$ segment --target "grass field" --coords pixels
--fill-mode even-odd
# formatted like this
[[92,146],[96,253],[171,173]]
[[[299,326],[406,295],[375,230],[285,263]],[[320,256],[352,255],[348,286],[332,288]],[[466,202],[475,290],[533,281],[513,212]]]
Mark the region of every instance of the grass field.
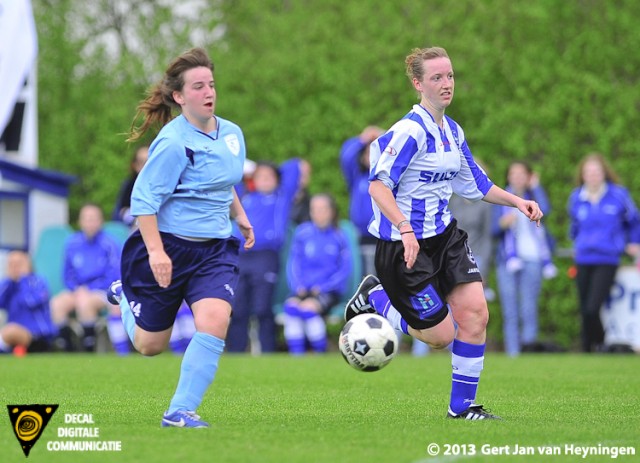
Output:
[[[403,353],[381,372],[363,374],[348,367],[337,353],[293,359],[285,354],[257,357],[224,354],[219,372],[199,411],[213,428],[192,430],[160,428],[159,422],[177,381],[180,359],[167,353],[153,359],[135,355],[125,358],[108,355],[29,355],[23,358],[0,356],[0,396],[6,404],[60,404],[29,456],[29,462],[316,462],[446,462],[450,461],[499,462],[612,461],[611,455],[567,455],[564,445],[617,447],[628,446],[635,448],[636,456],[619,456],[615,461],[640,461],[640,357],[632,356],[559,354],[523,356],[515,359],[492,353],[487,356],[478,398],[505,420],[488,422],[469,422],[445,419],[451,375],[449,354],[438,353],[419,359]],[[26,461],[5,410],[0,421],[0,463]],[[121,441],[121,452],[94,452],[48,451],[48,444],[67,440]],[[516,446],[559,446],[561,455],[482,455],[484,451],[513,452]],[[58,428],[68,426],[99,427],[99,439],[58,438]],[[95,424],[64,424],[65,414],[91,414]],[[433,442],[441,448],[438,456],[430,456],[428,450]],[[458,455],[443,455],[447,448]]]

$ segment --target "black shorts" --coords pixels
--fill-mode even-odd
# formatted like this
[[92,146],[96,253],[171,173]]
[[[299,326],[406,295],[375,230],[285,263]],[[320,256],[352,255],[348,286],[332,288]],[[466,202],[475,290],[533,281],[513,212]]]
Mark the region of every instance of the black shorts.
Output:
[[453,220],[442,234],[418,241],[420,248],[416,261],[412,269],[408,269],[404,260],[404,247],[402,241],[387,241],[379,240],[376,249],[375,265],[378,276],[393,305],[412,328],[420,330],[435,326],[445,319],[448,313],[446,299],[456,285],[463,283],[483,281],[467,240],[468,236],[466,232],[457,228],[455,219]]

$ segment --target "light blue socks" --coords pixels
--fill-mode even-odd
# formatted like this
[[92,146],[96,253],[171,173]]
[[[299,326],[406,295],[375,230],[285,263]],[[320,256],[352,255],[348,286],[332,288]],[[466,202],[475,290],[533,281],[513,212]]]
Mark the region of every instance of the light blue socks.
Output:
[[132,343],[135,345],[134,341],[135,327],[135,318],[125,294],[122,291],[121,295],[120,306],[122,323],[127,334]]
[[171,401],[168,411],[169,415],[179,410],[186,411],[195,411],[201,403],[206,391],[214,379],[217,371],[219,359],[223,351],[225,344],[224,340],[209,334],[201,332],[196,332],[186,350],[183,357],[180,376],[176,391]]

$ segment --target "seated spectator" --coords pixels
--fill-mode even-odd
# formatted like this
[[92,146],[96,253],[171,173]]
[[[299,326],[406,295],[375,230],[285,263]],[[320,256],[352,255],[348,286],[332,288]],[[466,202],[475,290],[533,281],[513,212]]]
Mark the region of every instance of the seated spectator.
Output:
[[[75,351],[72,340],[75,334],[82,338],[82,349],[88,352],[94,351],[96,339],[95,326],[100,312],[107,307],[116,314],[120,307],[108,304],[106,297],[106,288],[119,276],[120,247],[115,240],[103,231],[103,215],[100,208],[93,204],[86,204],[80,209],[79,220],[80,230],[72,235],[66,242],[64,254],[64,279],[65,289],[51,300],[51,309],[53,321],[59,327],[60,335],[57,341],[58,347],[67,351]],[[80,333],[76,333],[70,325],[72,313],[83,328]],[[110,323],[108,328],[112,328]]]
[[52,340],[57,331],[51,319],[49,304],[49,292],[45,279],[33,273],[30,258],[24,251],[13,251],[8,254],[7,265],[7,278],[0,281],[0,308],[7,311],[7,322],[0,330],[0,353],[5,353],[15,349],[31,352],[48,352],[51,348]]
[[135,218],[130,213],[131,195],[136,178],[148,159],[149,146],[144,145],[137,148],[131,161],[130,168],[130,175],[121,185],[112,214],[111,220],[125,223],[127,226],[134,226]]
[[310,205],[310,213],[312,221],[299,225],[294,232],[290,256],[287,265],[287,279],[292,296],[285,301],[284,308],[285,317],[284,333],[290,354],[300,355],[305,353],[307,340],[314,352],[325,352],[327,347],[326,325],[324,317],[333,306],[341,300],[347,286],[352,266],[352,257],[346,236],[337,223],[337,207],[334,199],[329,194],[319,194],[312,197]]

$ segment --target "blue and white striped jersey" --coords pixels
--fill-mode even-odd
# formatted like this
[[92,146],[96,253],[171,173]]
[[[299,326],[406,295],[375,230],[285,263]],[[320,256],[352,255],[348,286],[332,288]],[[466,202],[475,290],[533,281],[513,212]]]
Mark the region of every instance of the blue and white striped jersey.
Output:
[[[435,122],[431,114],[420,105],[414,105],[412,111],[371,144],[370,151],[370,181],[379,180],[392,190],[399,209],[411,223],[418,240],[441,234],[453,219],[447,205],[453,192],[469,200],[480,200],[485,196],[493,184],[482,169],[476,164],[466,142],[462,128],[452,119],[445,115],[443,131]],[[371,234],[383,240],[392,241],[401,239],[398,229],[381,212],[372,199],[374,215],[369,227]]]
[[133,216],[157,214],[158,226],[160,231],[188,237],[203,238],[227,238],[231,236],[230,207],[233,197],[233,186],[241,180],[246,153],[244,139],[241,129],[235,124],[217,116],[217,131],[206,134],[190,124],[184,116],[180,115],[164,126],[150,147],[148,160],[136,179],[131,198],[131,212]]

